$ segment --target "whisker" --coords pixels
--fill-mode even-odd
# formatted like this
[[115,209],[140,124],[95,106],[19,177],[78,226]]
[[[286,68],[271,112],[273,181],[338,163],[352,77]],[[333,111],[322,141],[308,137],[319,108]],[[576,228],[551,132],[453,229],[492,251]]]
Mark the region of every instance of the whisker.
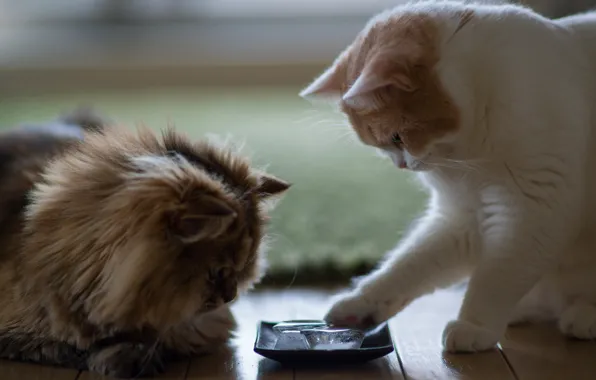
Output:
[[135,376],[135,378],[139,378],[140,376],[151,362],[155,359],[155,360],[159,360],[159,364],[163,366],[162,359],[160,356],[156,356],[157,348],[160,343],[160,339],[158,337],[155,342],[150,348],[145,356],[142,361],[143,362],[143,366],[141,368],[140,373]]
[[319,128],[338,127],[349,128],[349,126],[345,123],[341,121],[333,119],[321,119],[309,125],[308,124],[308,128]]
[[310,127],[311,126],[317,126],[319,125],[333,120],[334,119],[315,117],[310,117],[306,118],[300,119],[293,121],[296,123],[303,124],[308,123]]
[[478,172],[482,169],[473,163],[467,160],[442,159],[438,160],[426,160],[428,161],[420,160],[419,161],[426,165],[433,166],[442,167],[452,169],[461,170],[459,171],[466,170]]
[[298,270],[298,266],[296,264],[294,267],[294,271],[293,276],[290,282],[285,288],[284,290],[287,290],[291,288],[295,282],[295,281],[297,277]]
[[347,141],[353,142],[357,141],[356,139],[356,135],[353,130],[349,129],[351,130],[344,131],[344,133],[337,136],[337,141],[339,142],[348,140]]
[[481,169],[480,165],[484,162],[486,162],[486,160],[480,159],[462,160],[448,159],[444,159],[447,161],[451,162],[471,168],[478,170],[482,170]]

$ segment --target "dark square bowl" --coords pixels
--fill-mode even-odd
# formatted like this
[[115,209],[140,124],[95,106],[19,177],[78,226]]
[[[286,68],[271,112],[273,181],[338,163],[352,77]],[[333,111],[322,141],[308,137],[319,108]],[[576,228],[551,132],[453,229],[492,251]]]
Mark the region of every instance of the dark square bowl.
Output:
[[277,336],[272,327],[279,322],[271,322],[261,321],[257,328],[257,334],[254,347],[255,352],[267,358],[286,364],[306,363],[311,364],[342,363],[352,363],[350,364],[362,363],[382,357],[394,351],[391,334],[387,324],[385,323],[367,332],[361,347],[357,349],[335,350],[283,350],[275,349],[275,345],[277,341]]

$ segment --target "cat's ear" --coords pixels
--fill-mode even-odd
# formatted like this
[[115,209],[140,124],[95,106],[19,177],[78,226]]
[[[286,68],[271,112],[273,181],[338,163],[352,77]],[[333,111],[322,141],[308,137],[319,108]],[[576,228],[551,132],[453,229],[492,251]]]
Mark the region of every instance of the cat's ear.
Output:
[[386,54],[379,54],[368,61],[360,74],[346,93],[342,97],[343,101],[348,105],[357,107],[366,105],[368,99],[372,98],[370,95],[381,88],[388,86],[393,86],[403,91],[410,92],[415,90],[417,86],[413,77],[411,68],[406,61],[399,61]]
[[299,96],[306,99],[313,100],[321,100],[325,99],[330,100],[339,100],[341,97],[341,79],[338,72],[337,64],[333,64],[324,72],[318,77],[308,86],[299,93]]
[[200,240],[214,238],[220,235],[232,224],[237,217],[236,211],[224,201],[211,195],[201,194],[188,202],[185,209],[177,212],[174,216],[171,224],[172,232],[184,242],[195,242]]
[[260,173],[259,178],[259,182],[256,188],[255,187],[255,191],[260,199],[267,199],[272,197],[281,195],[290,188],[291,184],[276,177],[269,174],[264,173]]

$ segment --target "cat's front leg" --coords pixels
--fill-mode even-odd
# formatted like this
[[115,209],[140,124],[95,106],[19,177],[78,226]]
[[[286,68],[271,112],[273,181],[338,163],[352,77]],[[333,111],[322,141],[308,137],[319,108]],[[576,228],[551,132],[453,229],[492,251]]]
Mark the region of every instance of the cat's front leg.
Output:
[[331,308],[324,318],[331,323],[342,325],[367,325],[381,323],[395,315],[416,298],[440,288],[449,286],[463,278],[469,271],[475,259],[479,240],[475,226],[473,214],[458,210],[435,209],[428,213],[411,233],[407,235],[395,251],[391,253],[389,259],[378,269],[360,281],[354,290],[336,297]]
[[208,353],[215,351],[227,342],[236,326],[234,317],[228,305],[224,305],[214,310],[198,315],[192,320],[182,323],[170,329],[160,338],[164,345],[169,351],[174,352],[179,355],[188,355]]
[[483,256],[471,276],[458,319],[449,323],[443,332],[443,345],[448,352],[468,352],[481,351],[493,348],[504,333],[518,303],[538,282],[544,274],[558,262],[558,256],[570,239],[574,230],[573,205],[567,204],[563,207],[559,207],[563,203],[549,203],[548,199],[540,199],[534,196],[530,199],[525,195],[513,196],[501,194],[492,194],[485,206],[491,209],[490,216],[483,222],[484,240]]
[[89,371],[93,371],[105,376],[120,378],[152,377],[164,371],[164,365],[161,355],[161,351],[157,344],[150,344],[139,342],[121,342],[100,348],[91,350],[87,362]]
[[0,332],[0,358],[47,365],[58,366],[77,369],[86,369],[87,352],[65,342],[44,338],[32,333]]

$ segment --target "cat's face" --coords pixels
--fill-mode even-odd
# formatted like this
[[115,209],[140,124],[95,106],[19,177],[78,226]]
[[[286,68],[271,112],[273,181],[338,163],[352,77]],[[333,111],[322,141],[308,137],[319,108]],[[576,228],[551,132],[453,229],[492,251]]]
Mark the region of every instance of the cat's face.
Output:
[[27,216],[28,239],[26,245],[33,268],[48,282],[47,286],[75,307],[81,307],[92,322],[125,328],[147,326],[163,329],[229,302],[260,278],[263,267],[262,245],[264,224],[266,219],[264,202],[286,190],[290,185],[274,177],[252,169],[246,160],[230,151],[219,149],[204,143],[193,143],[171,130],[160,140],[147,130],[136,135],[113,130],[101,135],[89,136],[77,150],[55,162],[46,173],[46,183],[38,186],[33,192],[33,201]]
[[[449,157],[455,147],[446,143],[460,128],[460,111],[439,77],[437,66],[439,59],[440,42],[445,28],[427,16],[411,12],[403,12],[399,9],[381,15],[374,19],[329,68],[301,93],[304,98],[326,98],[337,102],[359,138],[364,143],[380,149],[390,157],[397,167],[420,171],[430,169],[434,160]],[[463,11],[455,15],[454,26],[465,25],[473,16]]]

